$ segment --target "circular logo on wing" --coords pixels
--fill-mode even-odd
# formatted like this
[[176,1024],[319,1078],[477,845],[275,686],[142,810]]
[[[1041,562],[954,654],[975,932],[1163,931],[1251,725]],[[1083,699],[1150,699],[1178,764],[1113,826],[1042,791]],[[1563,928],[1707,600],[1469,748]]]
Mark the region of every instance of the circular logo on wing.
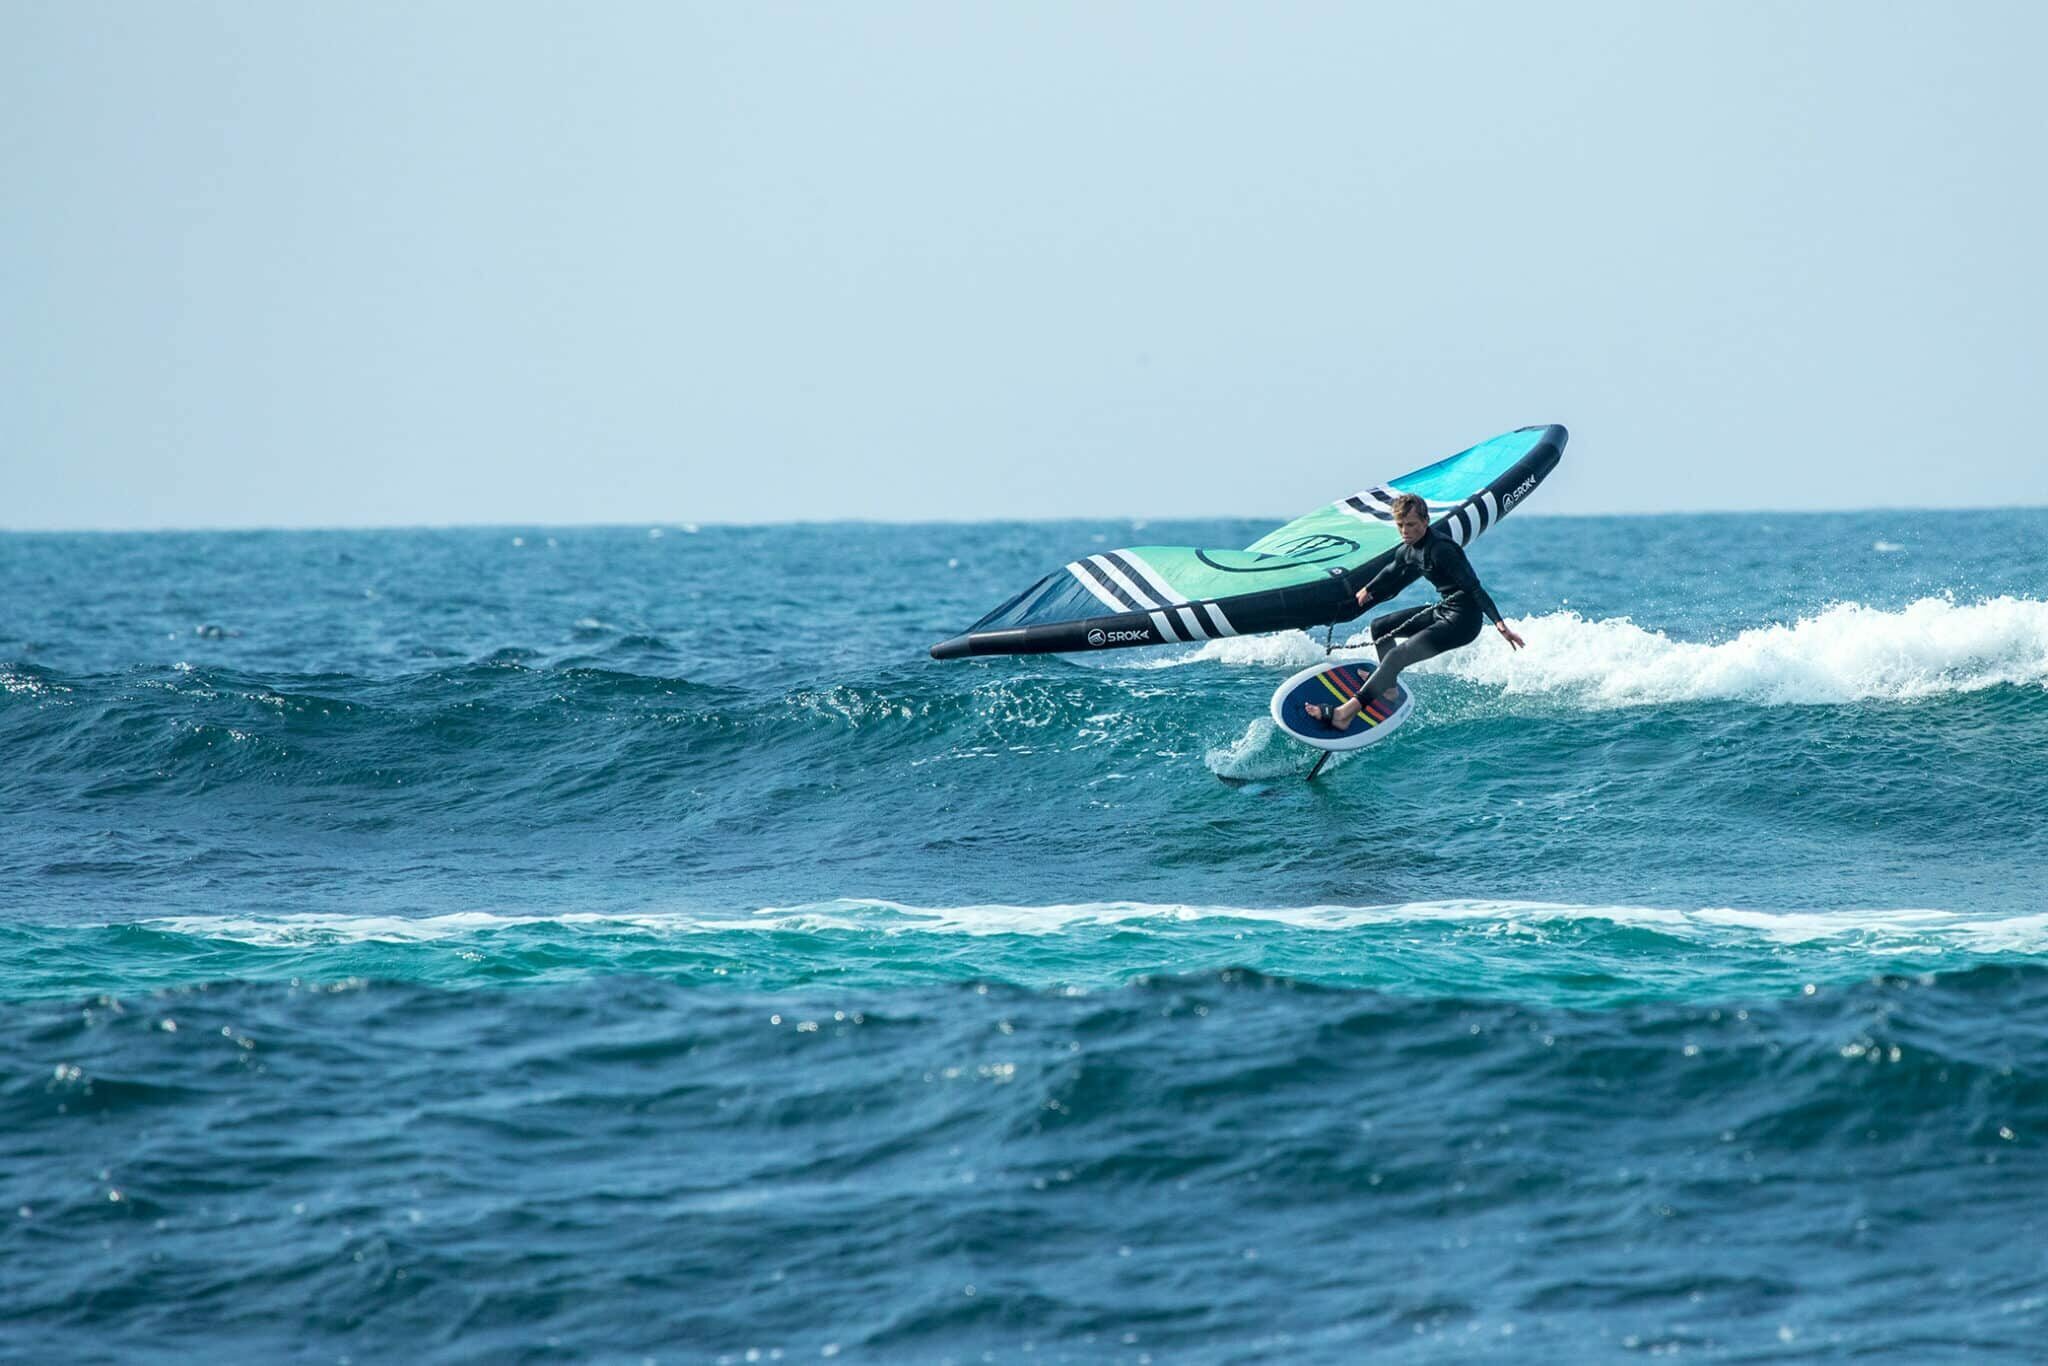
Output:
[[1086,642],[1093,647],[1099,647],[1105,644],[1107,638],[1105,632],[1100,628],[1095,628],[1087,631]]
[[1300,537],[1269,551],[1250,556],[1258,563],[1246,564],[1228,564],[1219,562],[1205,551],[1197,550],[1196,555],[1203,564],[1223,572],[1246,574],[1294,570],[1309,564],[1317,564],[1345,558],[1360,548],[1357,541],[1334,534],[1318,533]]

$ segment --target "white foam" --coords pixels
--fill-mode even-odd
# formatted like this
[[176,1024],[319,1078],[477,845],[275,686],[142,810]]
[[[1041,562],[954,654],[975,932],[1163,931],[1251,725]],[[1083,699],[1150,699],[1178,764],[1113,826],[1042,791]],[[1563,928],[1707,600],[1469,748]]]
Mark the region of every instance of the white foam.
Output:
[[[1136,669],[1163,669],[1207,662],[1246,667],[1299,669],[1328,657],[1323,639],[1297,629],[1261,635],[1230,637],[1212,640],[1198,647],[1167,653],[1156,652],[1130,659],[1127,666]],[[1340,636],[1336,654],[1337,658],[1371,657],[1369,637],[1362,631]]]
[[946,907],[918,907],[877,899],[852,898],[741,913],[676,911],[619,914],[573,913],[556,916],[522,916],[472,912],[425,917],[321,915],[172,917],[141,922],[164,932],[264,946],[297,946],[353,942],[424,943],[519,927],[557,927],[589,933],[671,935],[742,932],[857,932],[865,934],[1056,935],[1076,928],[1151,924],[1161,927],[1219,919],[1319,931],[1446,923],[1493,927],[1510,932],[1537,926],[1590,922],[1649,929],[1665,935],[1721,943],[1751,937],[1774,944],[1834,946],[1889,953],[1944,949],[2048,956],[2048,914],[2002,917],[1926,908],[1777,911],[1726,907],[1689,909],[1474,899],[1359,906],[1254,907],[1124,901],[1037,905],[991,903]]
[[1773,704],[1837,704],[1868,700],[1908,700],[2008,685],[2048,687],[2048,602],[2007,596],[1968,605],[1930,597],[1893,612],[1840,603],[1792,624],[1754,627],[1718,644],[1680,641],[1622,618],[1589,620],[1567,610],[1516,622],[1529,647],[1516,653],[1489,633],[1472,648],[1417,666],[1419,672],[1442,672],[1513,695],[1560,694],[1597,705],[1624,706],[1728,699]]
[[1293,743],[1280,740],[1278,729],[1269,718],[1258,718],[1251,722],[1243,735],[1231,743],[1211,749],[1205,756],[1205,766],[1221,777],[1250,781],[1292,776],[1301,777],[1306,773],[1305,750]]
[[189,916],[148,919],[138,923],[162,932],[262,946],[282,947],[338,943],[424,943],[525,926],[561,926],[607,931],[638,929],[659,932],[701,928],[705,923],[698,917],[674,913],[612,915],[592,913],[516,916],[477,911],[418,917],[332,914],[302,914],[271,916]]
[[[1717,643],[1677,640],[1625,617],[1592,619],[1568,610],[1513,621],[1529,648],[1514,652],[1490,629],[1471,647],[1413,667],[1415,673],[1458,677],[1510,695],[1556,695],[1597,706],[1634,706],[1710,700],[1739,700],[1767,704],[1837,704],[1868,700],[1902,701],[2009,685],[2048,687],[2048,601],[2005,596],[1974,603],[1927,597],[1892,612],[1845,602],[1791,623],[1755,626]],[[1251,668],[1300,668],[1328,658],[1372,662],[1368,635],[1360,630],[1341,638],[1332,657],[1321,639],[1299,630],[1217,640],[1178,653],[1129,660],[1130,669],[1164,669],[1208,662]]]

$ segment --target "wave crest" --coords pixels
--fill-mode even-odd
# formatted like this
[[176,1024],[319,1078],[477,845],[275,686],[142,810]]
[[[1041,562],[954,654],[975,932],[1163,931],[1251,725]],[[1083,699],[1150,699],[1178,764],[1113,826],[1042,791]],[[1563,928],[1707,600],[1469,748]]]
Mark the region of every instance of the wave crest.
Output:
[[[1842,602],[1790,623],[1751,627],[1722,642],[1684,642],[1625,617],[1589,619],[1569,609],[1514,621],[1529,647],[1517,653],[1488,631],[1471,648],[1416,666],[1416,673],[1446,675],[1513,695],[1557,695],[1598,706],[1629,706],[1727,700],[1773,705],[1903,701],[2009,686],[2048,688],[2048,601],[2002,596],[1973,604],[1930,596],[1893,611]],[[1323,643],[1296,630],[1264,637],[1221,640],[1153,665],[1160,668],[1205,661],[1252,667],[1302,667],[1325,658]],[[1365,635],[1358,631],[1335,651],[1340,658],[1370,659]]]
[[1627,618],[1588,620],[1571,611],[1558,612],[1517,623],[1530,648],[1514,654],[1496,640],[1433,665],[1452,676],[1500,689],[1505,694],[1568,693],[1599,704],[1619,706],[1714,700],[1739,700],[1769,704],[1835,704],[1869,700],[1903,701],[2010,685],[2048,688],[2048,602],[2006,596],[1971,605],[1929,597],[1892,612],[1845,602],[1794,622],[1751,628],[1722,643],[1683,642],[1636,625]]
[[1768,910],[1730,907],[1679,908],[1480,899],[1383,904],[1259,907],[1126,901],[1031,905],[993,903],[919,907],[877,898],[848,898],[739,912],[695,911],[596,912],[522,915],[470,912],[426,916],[323,914],[161,916],[130,923],[139,928],[184,937],[268,946],[350,942],[423,943],[524,928],[600,934],[675,935],[850,932],[872,935],[1052,936],[1083,928],[1165,927],[1213,920],[1294,930],[1339,931],[1426,925],[1491,927],[1506,933],[1570,924],[1650,931],[1666,937],[1712,943],[1754,942],[1896,951],[1937,947],[2027,955],[2048,954],[2048,914],[1997,917],[1935,908]]

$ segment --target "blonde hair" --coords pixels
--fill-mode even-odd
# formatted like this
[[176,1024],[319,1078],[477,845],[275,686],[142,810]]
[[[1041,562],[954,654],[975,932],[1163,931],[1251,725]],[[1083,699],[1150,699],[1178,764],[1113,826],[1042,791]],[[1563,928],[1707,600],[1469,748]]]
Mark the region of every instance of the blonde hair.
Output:
[[1424,499],[1411,493],[1401,493],[1396,496],[1390,504],[1393,515],[1397,520],[1405,516],[1412,510],[1421,516],[1426,523],[1428,519],[1428,505]]

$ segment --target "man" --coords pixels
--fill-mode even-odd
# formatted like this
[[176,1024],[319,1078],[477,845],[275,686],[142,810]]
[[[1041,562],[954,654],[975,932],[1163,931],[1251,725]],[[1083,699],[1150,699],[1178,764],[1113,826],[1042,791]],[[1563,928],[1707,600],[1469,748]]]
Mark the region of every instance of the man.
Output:
[[1360,608],[1396,597],[1419,577],[1426,577],[1441,595],[1439,602],[1384,614],[1371,623],[1371,636],[1379,662],[1356,696],[1333,708],[1309,703],[1306,712],[1335,731],[1347,730],[1368,697],[1379,696],[1391,701],[1398,676],[1407,666],[1469,644],[1479,636],[1483,618],[1491,619],[1512,648],[1521,649],[1525,643],[1505,622],[1471,567],[1461,547],[1429,526],[1427,503],[1413,494],[1400,494],[1390,504],[1402,542],[1390,563],[1355,595]]

